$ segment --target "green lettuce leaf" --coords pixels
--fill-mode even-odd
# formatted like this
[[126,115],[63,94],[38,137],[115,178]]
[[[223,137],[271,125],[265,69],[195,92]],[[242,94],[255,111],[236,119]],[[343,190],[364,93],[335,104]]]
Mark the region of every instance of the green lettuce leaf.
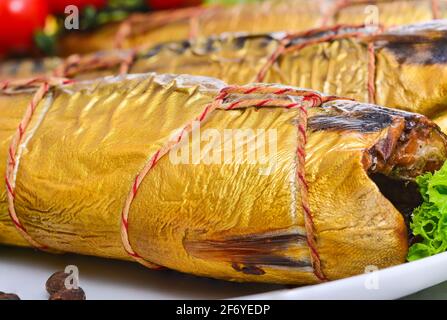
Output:
[[408,261],[412,261],[439,253],[447,250],[447,161],[441,169],[433,174],[428,173],[417,178],[416,181],[424,201],[422,205],[417,208],[413,211],[412,220],[410,226],[414,235],[422,238],[421,242],[414,244],[409,248]]

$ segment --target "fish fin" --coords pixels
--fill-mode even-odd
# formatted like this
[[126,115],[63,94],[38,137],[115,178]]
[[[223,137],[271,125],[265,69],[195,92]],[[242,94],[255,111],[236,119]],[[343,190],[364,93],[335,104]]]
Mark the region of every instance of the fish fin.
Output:
[[311,261],[307,258],[297,259],[290,256],[296,250],[307,249],[307,240],[304,230],[291,229],[272,232],[239,235],[235,236],[208,235],[204,236],[196,235],[197,236],[187,235],[183,242],[184,247],[189,254],[196,258],[207,260],[226,262],[230,263],[235,270],[252,274],[262,274],[262,270],[259,266],[294,268],[312,268]]

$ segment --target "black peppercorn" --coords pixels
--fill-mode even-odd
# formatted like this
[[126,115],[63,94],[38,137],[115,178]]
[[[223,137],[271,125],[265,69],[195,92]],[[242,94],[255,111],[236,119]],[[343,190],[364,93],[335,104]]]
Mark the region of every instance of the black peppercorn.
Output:
[[86,296],[82,288],[78,287],[80,288],[74,289],[67,289],[65,288],[55,293],[50,296],[49,300],[86,300]]
[[20,300],[19,296],[15,294],[12,293],[8,293],[0,292],[0,300]]
[[65,280],[70,275],[62,271],[59,271],[50,276],[46,283],[46,289],[49,294],[52,295],[56,293],[61,290],[66,289],[65,284]]

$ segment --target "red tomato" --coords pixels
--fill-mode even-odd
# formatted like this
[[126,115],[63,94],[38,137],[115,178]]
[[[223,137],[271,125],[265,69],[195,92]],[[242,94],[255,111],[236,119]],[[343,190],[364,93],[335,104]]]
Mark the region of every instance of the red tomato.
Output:
[[60,14],[64,14],[65,12],[65,7],[70,5],[74,5],[81,9],[88,5],[94,6],[94,7],[98,9],[102,8],[106,5],[107,1],[105,0],[47,0],[49,6],[52,13]]
[[30,49],[33,45],[33,36],[35,31],[43,27],[48,13],[48,6],[46,0],[0,0],[0,51],[4,50],[9,52],[14,51],[20,51],[22,52]]
[[182,7],[193,6],[201,4],[203,2],[200,0],[147,0],[148,5],[154,10],[158,10],[173,9]]

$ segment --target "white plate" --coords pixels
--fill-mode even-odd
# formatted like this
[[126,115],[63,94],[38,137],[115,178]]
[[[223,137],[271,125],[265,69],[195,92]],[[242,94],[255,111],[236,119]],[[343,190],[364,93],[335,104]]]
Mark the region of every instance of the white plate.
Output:
[[48,299],[45,289],[45,282],[53,272],[64,269],[68,265],[77,265],[80,273],[80,284],[86,292],[88,299],[213,299],[232,298],[255,299],[394,299],[403,297],[447,280],[447,253],[421,260],[363,275],[317,285],[290,289],[283,286],[274,285],[233,283],[191,276],[171,271],[151,271],[135,263],[109,260],[75,255],[52,255],[27,249],[0,247],[0,291],[17,293],[23,299]]

